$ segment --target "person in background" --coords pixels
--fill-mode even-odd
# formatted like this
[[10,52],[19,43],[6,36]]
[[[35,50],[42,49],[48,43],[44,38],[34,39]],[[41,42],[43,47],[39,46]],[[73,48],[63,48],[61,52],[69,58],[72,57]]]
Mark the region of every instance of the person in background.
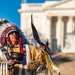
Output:
[[[46,48],[44,46],[40,46],[39,49],[38,49],[30,44],[27,40],[25,36],[24,36],[22,32],[15,24],[8,21],[4,19],[3,21],[3,19],[1,20],[0,21],[0,46],[1,44],[0,49],[4,55],[2,55],[6,57],[3,61],[6,61],[7,62],[9,67],[8,70],[9,75],[13,75],[11,74],[16,75],[33,75],[33,70],[36,69],[36,68],[39,64],[42,65],[46,62],[46,63],[50,70],[51,71],[54,73],[55,71],[51,65],[52,64],[53,64],[50,60],[50,58],[49,58],[47,53],[46,53],[44,49]],[[18,58],[22,57],[20,55],[24,55],[23,56],[23,57],[21,61],[19,61],[16,57],[16,60],[14,59],[13,58],[14,55],[12,54],[15,53],[15,54]],[[2,62],[2,59],[1,57],[0,59],[1,60],[0,62]],[[19,55],[17,54],[21,54]]]

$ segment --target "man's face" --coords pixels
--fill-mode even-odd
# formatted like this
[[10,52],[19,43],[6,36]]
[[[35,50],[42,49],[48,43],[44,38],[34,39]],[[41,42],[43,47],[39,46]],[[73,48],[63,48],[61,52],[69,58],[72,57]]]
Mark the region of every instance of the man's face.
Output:
[[18,34],[17,32],[11,32],[9,35],[9,36],[11,43],[14,42],[18,42],[19,39]]

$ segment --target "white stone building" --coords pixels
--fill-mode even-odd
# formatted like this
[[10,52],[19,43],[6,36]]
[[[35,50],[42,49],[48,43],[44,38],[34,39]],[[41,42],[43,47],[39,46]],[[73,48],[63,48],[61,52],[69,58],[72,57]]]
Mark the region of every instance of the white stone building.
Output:
[[75,52],[75,0],[69,0],[53,1],[53,0],[51,1],[47,0],[43,3],[27,3],[25,2],[27,1],[23,0],[23,3],[21,3],[21,8],[17,11],[21,14],[20,15],[21,28],[24,33],[28,38],[28,39],[32,39],[33,38],[31,26],[31,14],[33,14],[33,16],[34,24],[38,32],[41,39],[42,40],[46,41],[48,39],[51,50],[54,50],[64,52]]

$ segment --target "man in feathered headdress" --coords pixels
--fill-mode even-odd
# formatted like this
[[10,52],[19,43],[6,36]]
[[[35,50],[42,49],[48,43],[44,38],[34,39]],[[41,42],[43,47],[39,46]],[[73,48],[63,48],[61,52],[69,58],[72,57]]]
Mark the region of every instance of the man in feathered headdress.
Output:
[[52,68],[55,67],[53,63],[52,63],[44,49],[46,48],[42,46],[41,45],[39,49],[38,49],[31,45],[29,43],[19,28],[14,24],[4,19],[5,20],[1,19],[0,22],[0,45],[1,45],[0,49],[3,54],[3,56],[5,56],[5,58],[3,57],[1,57],[1,62],[2,60],[7,62],[10,70],[12,67],[13,71],[13,72],[10,72],[9,75],[11,75],[11,73],[13,73],[13,75],[33,75],[32,72],[32,70],[36,68],[38,64],[43,64],[45,61],[47,65],[50,70],[50,71],[54,73],[56,71],[54,70],[60,71],[57,69]]

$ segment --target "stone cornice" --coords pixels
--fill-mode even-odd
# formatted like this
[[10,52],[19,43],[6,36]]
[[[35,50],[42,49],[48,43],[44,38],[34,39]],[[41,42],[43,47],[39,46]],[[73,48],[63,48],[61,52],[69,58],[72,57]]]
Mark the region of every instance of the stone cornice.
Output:
[[20,9],[17,11],[21,13],[22,12],[42,12],[43,11],[42,6],[42,4],[40,3],[32,3],[34,4],[30,3],[22,3],[21,5],[21,9]]
[[23,13],[28,12],[43,12],[43,10],[41,9],[22,9],[24,10],[20,9],[19,8],[18,12],[22,13],[25,12]]
[[52,8],[44,10],[45,9],[39,8],[41,9],[20,9],[17,11],[21,13],[24,12],[40,12],[49,11],[56,10],[54,11],[58,10],[56,11],[60,10],[62,11],[63,10],[64,11],[71,10],[75,11],[75,8]]

